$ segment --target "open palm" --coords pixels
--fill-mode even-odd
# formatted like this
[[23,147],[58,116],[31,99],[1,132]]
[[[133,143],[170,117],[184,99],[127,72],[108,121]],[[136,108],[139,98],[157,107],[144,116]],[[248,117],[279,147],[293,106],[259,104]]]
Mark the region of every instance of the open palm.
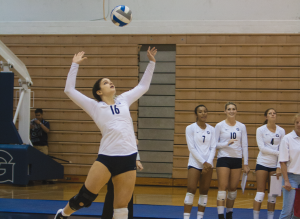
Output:
[[150,45],[147,51],[147,56],[150,61],[156,62],[155,57],[155,56],[157,52],[157,48],[156,50],[154,46],[151,50],[150,47]]
[[80,64],[83,60],[87,59],[87,57],[83,57],[85,53],[86,52],[81,51],[83,52],[79,52],[79,53],[74,55],[73,60],[74,63]]

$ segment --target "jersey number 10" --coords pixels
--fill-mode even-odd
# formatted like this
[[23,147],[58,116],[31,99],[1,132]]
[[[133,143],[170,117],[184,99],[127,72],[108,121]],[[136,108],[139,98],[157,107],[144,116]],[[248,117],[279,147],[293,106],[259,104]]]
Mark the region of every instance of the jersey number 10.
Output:
[[114,108],[113,110],[113,106],[110,106],[113,116],[115,114],[119,114],[120,112],[120,111],[116,106],[115,104],[114,107]]
[[230,136],[231,139],[236,139],[236,133],[234,132],[232,133],[231,131]]

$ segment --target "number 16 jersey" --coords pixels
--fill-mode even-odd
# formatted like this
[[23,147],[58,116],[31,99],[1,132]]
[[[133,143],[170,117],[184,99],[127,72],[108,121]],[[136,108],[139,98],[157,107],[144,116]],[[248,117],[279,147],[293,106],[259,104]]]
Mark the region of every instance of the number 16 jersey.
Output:
[[99,102],[86,96],[75,89],[76,79],[79,65],[73,62],[69,72],[66,83],[65,92],[69,98],[86,112],[94,121],[101,132],[102,138],[100,143],[99,154],[111,156],[125,156],[137,152],[136,140],[135,139],[133,124],[130,113],[129,108],[132,103],[139,99],[142,95],[148,91],[154,70],[155,66],[155,62],[150,61],[142,78],[138,85],[131,90],[123,93],[114,99],[115,103],[114,105],[109,105],[102,101]]

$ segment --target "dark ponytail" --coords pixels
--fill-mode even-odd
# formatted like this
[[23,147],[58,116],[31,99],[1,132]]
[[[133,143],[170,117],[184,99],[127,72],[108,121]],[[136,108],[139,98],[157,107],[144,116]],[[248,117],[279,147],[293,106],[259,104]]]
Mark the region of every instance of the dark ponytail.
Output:
[[102,101],[101,97],[96,93],[98,92],[96,91],[101,90],[100,85],[101,82],[103,78],[101,78],[97,80],[94,85],[92,91],[94,98],[100,102],[101,101]]
[[[267,117],[268,113],[270,110],[274,110],[275,112],[277,111],[273,108],[271,108],[267,109],[264,113],[264,116]],[[268,119],[266,119],[263,124],[264,125],[268,123]]]

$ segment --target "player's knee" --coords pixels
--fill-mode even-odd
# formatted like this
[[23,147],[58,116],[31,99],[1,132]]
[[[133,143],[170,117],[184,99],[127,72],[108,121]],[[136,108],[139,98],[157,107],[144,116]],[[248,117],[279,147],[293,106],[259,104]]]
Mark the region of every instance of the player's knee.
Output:
[[276,203],[276,197],[271,196],[273,195],[268,194],[268,202],[271,203]]
[[204,195],[200,194],[198,202],[198,205],[205,207],[206,207],[207,203],[208,196],[206,195]]
[[193,205],[194,195],[194,194],[187,192],[186,195],[184,202],[184,204],[189,205]]
[[230,200],[235,200],[237,196],[237,191],[232,191],[234,192],[228,192],[227,198]]
[[217,200],[221,201],[225,201],[226,197],[226,191],[218,191]]
[[257,192],[255,197],[255,201],[261,203],[263,201],[265,193],[263,192]]
[[119,209],[114,209],[114,211],[113,218],[116,219],[127,219],[128,217],[128,208],[117,208]]
[[85,186],[86,185],[83,185],[78,194],[73,197],[69,200],[69,205],[72,210],[76,211],[84,207],[89,207],[96,198],[98,195],[99,194],[94,194],[89,191]]

